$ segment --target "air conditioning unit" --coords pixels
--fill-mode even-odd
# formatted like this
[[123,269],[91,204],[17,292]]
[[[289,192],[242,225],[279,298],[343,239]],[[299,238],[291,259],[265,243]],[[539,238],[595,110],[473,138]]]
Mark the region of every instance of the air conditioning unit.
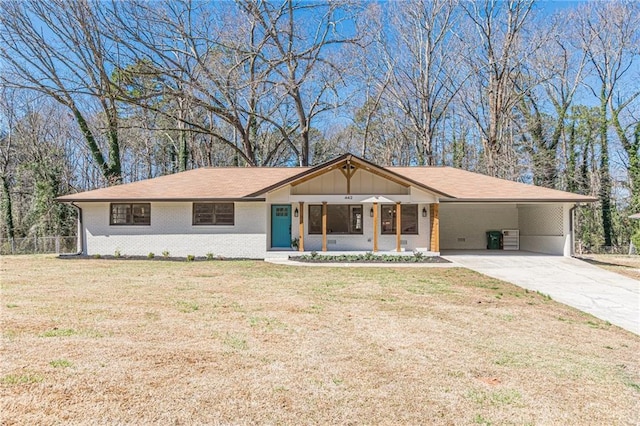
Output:
[[503,250],[519,250],[519,230],[502,230],[503,238]]

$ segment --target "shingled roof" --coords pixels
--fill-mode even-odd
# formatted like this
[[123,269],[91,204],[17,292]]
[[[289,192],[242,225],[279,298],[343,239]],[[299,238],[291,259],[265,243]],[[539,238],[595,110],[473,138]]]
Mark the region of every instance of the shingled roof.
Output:
[[442,192],[450,195],[450,197],[441,198],[441,201],[462,202],[485,202],[489,201],[500,202],[516,201],[521,202],[529,201],[536,202],[596,202],[597,198],[533,185],[501,179],[450,167],[389,167],[387,168],[414,181],[427,182]]
[[377,174],[387,175],[391,178],[399,179],[435,193],[445,202],[594,202],[597,198],[490,177],[480,174],[449,167],[382,167],[350,155],[346,154],[319,166],[313,167],[267,168],[213,167],[193,170],[122,185],[62,196],[56,199],[61,202],[100,201],[181,201],[214,200],[242,201],[263,200],[268,192],[303,179],[331,170],[332,166],[346,160],[358,161],[362,165],[371,165]]
[[251,194],[296,175],[309,169],[300,167],[291,168],[223,167],[206,167],[126,184],[67,195],[57,198],[60,202],[79,201],[111,201],[118,200],[133,201],[137,200],[154,201],[222,200],[239,200],[247,198]]

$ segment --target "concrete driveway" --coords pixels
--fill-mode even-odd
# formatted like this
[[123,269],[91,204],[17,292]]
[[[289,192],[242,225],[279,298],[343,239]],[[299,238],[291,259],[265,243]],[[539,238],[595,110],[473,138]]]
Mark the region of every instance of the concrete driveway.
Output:
[[557,301],[591,314],[599,318],[610,322],[634,333],[640,335],[640,282],[589,264],[578,259],[524,252],[486,251],[443,251],[442,256],[453,262],[486,275],[506,281],[527,289],[547,294]]

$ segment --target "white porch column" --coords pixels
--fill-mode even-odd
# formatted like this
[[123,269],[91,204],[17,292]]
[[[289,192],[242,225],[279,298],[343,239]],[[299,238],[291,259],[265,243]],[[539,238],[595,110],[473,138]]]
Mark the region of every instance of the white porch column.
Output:
[[396,250],[397,252],[401,252],[401,203],[397,201],[396,206]]
[[374,253],[378,251],[378,225],[377,227],[378,221],[378,205],[375,201],[373,204],[373,251]]

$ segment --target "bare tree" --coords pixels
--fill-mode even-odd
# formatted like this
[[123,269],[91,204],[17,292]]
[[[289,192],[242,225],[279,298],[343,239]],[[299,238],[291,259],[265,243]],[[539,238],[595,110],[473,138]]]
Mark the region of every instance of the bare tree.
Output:
[[545,37],[548,41],[545,46],[534,53],[530,58],[529,68],[533,74],[534,83],[540,81],[536,86],[523,97],[520,109],[525,119],[526,132],[524,133],[525,147],[532,159],[534,183],[543,186],[553,188],[559,184],[558,175],[561,165],[558,159],[562,138],[565,133],[569,111],[577,92],[583,85],[585,76],[586,54],[571,44],[572,18],[563,13],[553,17],[548,26],[543,27],[541,37]]
[[[100,22],[96,12],[100,7],[89,0],[13,1],[0,2],[0,53],[7,67],[0,76],[0,80],[4,85],[32,90],[43,94],[66,106],[72,113],[84,136],[86,145],[105,179],[111,185],[121,181],[121,170],[118,133],[118,119],[117,95],[109,78],[110,58],[109,48],[101,34]],[[89,105],[97,108],[102,115],[107,143],[103,146],[90,123],[91,115]],[[105,157],[104,150],[109,153]]]
[[[612,246],[613,231],[611,205],[612,189],[610,171],[610,154],[608,129],[610,122],[609,111],[613,113],[618,123],[615,127],[624,144],[625,133],[619,124],[618,120],[620,109],[627,105],[625,101],[616,103],[615,94],[633,64],[638,51],[639,10],[636,2],[613,2],[609,3],[591,3],[579,9],[576,13],[580,43],[588,58],[599,83],[599,88],[589,87],[599,103],[600,119],[599,137],[600,141],[600,197],[605,247]],[[636,88],[627,100],[632,100],[638,96],[637,79],[635,79]],[[627,147],[633,147],[627,138]]]
[[0,118],[4,118],[0,123],[0,129],[6,129],[5,131],[0,130],[0,178],[2,186],[0,196],[1,211],[4,227],[8,238],[14,238],[15,232],[15,227],[13,217],[12,197],[10,190],[10,182],[13,177],[13,168],[17,159],[14,151],[13,140],[13,131],[16,125],[16,113],[17,108],[14,99],[15,94],[4,87],[0,92]]
[[[336,59],[339,55],[341,46],[358,41],[356,37],[348,37],[341,34],[344,22],[350,19],[351,15],[338,1],[326,4],[316,3],[298,3],[292,0],[283,1],[279,5],[268,1],[236,0],[243,11],[254,19],[258,27],[257,31],[268,35],[262,59],[266,61],[271,72],[278,78],[277,85],[291,101],[295,110],[298,141],[291,146],[298,158],[299,164],[305,166],[311,163],[310,152],[312,123],[321,115],[344,104],[344,97],[340,92],[340,86],[344,87],[344,78],[349,69]],[[289,122],[280,127],[284,138],[288,134]]]
[[418,164],[434,165],[436,161],[434,150],[436,134],[448,112],[449,107],[461,87],[458,74],[462,68],[459,63],[461,58],[458,54],[457,38],[453,30],[458,23],[457,2],[453,0],[436,0],[427,2],[404,2],[389,11],[390,17],[390,27],[381,50],[387,70],[384,76],[390,76],[390,83],[386,84],[386,79],[381,82],[390,103],[406,116],[412,127],[414,134],[411,139],[415,146]]
[[3,227],[8,237],[33,235],[67,235],[70,230],[72,208],[54,202],[54,198],[69,191],[69,181],[74,178],[68,167],[72,144],[69,129],[73,119],[61,105],[50,99],[37,95],[30,91],[3,88],[0,98],[0,117],[4,117],[4,122],[0,124],[7,127],[5,137],[0,138],[0,168],[2,172],[2,181]]
[[272,35],[258,29],[259,25],[253,17],[239,14],[232,3],[217,5],[189,1],[153,2],[134,1],[125,3],[114,2],[109,13],[112,38],[123,47],[121,53],[131,64],[144,63],[156,74],[158,85],[153,86],[156,92],[142,96],[128,96],[126,100],[171,118],[175,124],[165,131],[176,130],[180,148],[181,167],[185,166],[186,147],[184,143],[187,132],[211,136],[217,142],[233,150],[241,162],[251,166],[272,164],[286,140],[280,140],[278,144],[269,148],[261,142],[261,135],[285,127],[276,120],[281,115],[281,102],[273,95],[274,89],[268,78],[270,70],[263,58],[265,45]]
[[533,82],[523,77],[527,57],[537,51],[542,43],[542,39],[532,41],[525,38],[534,0],[511,0],[503,2],[492,0],[485,0],[480,2],[464,2],[460,4],[470,21],[470,28],[476,32],[463,33],[466,46],[464,53],[470,73],[476,77],[469,80],[468,89],[461,93],[460,100],[466,111],[476,124],[482,136],[487,173],[493,176],[507,176],[509,150],[513,148],[512,128],[513,110],[531,89]]

